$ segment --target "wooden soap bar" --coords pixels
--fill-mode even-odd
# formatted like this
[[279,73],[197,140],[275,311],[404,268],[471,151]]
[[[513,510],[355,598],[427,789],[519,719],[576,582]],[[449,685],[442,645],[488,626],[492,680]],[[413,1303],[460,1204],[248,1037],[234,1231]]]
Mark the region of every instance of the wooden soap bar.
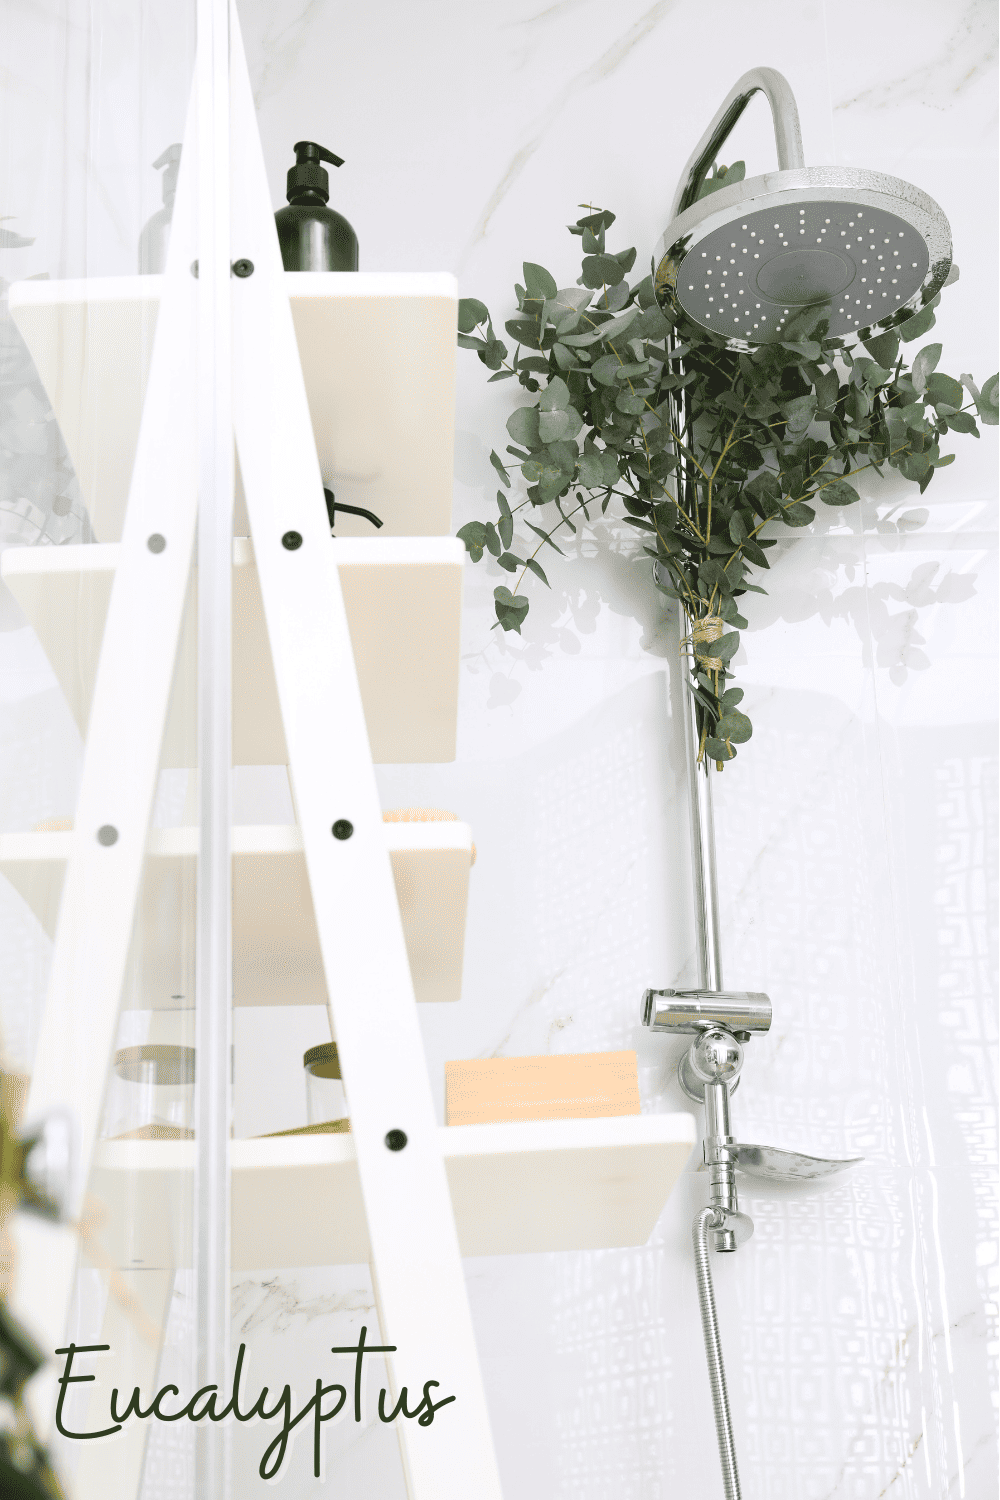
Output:
[[589,1118],[640,1114],[636,1052],[629,1050],[613,1052],[510,1057],[445,1062],[447,1125],[573,1118]]

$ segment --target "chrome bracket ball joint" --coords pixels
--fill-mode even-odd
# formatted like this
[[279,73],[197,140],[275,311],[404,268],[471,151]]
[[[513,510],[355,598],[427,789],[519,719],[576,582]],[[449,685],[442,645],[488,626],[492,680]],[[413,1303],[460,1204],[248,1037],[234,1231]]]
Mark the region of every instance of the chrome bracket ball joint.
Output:
[[863,1158],[841,1159],[820,1158],[772,1147],[738,1143],[731,1132],[730,1101],[741,1075],[745,1047],[753,1035],[768,1032],[771,1022],[771,1005],[768,996],[760,993],[699,990],[647,990],[642,998],[642,1024],[657,1033],[692,1034],[692,1042],[678,1062],[678,1080],[687,1097],[705,1107],[704,1161],[711,1179],[710,1203],[715,1215],[710,1227],[716,1251],[733,1252],[753,1234],[753,1220],[739,1209],[735,1171],[757,1179],[786,1185],[825,1178],[860,1162]]

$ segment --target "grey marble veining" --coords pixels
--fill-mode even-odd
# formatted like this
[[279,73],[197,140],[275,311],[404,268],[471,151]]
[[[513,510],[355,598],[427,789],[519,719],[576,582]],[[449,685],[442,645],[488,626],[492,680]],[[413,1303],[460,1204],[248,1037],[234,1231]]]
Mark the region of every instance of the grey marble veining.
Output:
[[[574,96],[610,79],[637,48],[648,42],[676,7],[679,0],[658,0],[646,10],[618,37],[581,71],[569,77],[546,102],[540,114],[529,122],[525,138],[512,156],[502,176],[490,193],[458,262],[460,272],[467,265],[473,245],[486,236],[493,216],[528,163],[538,150],[551,127]],[[533,26],[544,20],[563,20],[563,7],[555,7],[529,19]],[[594,43],[603,44],[599,31],[594,29]],[[532,35],[530,46],[541,40]]]
[[[945,7],[919,0],[906,8],[905,24],[899,27],[897,45],[886,60],[883,53],[880,79],[868,87],[849,94],[842,79],[835,93],[834,110],[895,111],[903,104],[914,103],[938,112],[949,110],[965,95],[982,86],[988,91],[995,77],[998,49],[998,21],[996,9],[988,0],[973,0]],[[855,25],[862,29],[852,35],[854,42],[865,39],[865,15],[870,15],[870,8],[838,2],[826,7],[829,30],[850,33]],[[896,53],[901,51],[915,64],[900,70]],[[928,43],[934,43],[934,55],[928,58]]]
[[260,1329],[275,1335],[285,1333],[295,1326],[295,1319],[303,1319],[307,1324],[317,1318],[327,1318],[340,1313],[365,1315],[371,1319],[376,1309],[371,1287],[351,1288],[342,1292],[331,1292],[324,1287],[312,1295],[303,1295],[296,1280],[274,1275],[262,1280],[245,1278],[234,1281],[232,1292],[233,1342],[248,1340]]
[[311,25],[322,7],[323,0],[282,0],[271,7],[265,30],[258,40],[260,60],[253,77],[255,103],[259,109],[264,101],[294,80],[295,70],[303,49],[311,44]]

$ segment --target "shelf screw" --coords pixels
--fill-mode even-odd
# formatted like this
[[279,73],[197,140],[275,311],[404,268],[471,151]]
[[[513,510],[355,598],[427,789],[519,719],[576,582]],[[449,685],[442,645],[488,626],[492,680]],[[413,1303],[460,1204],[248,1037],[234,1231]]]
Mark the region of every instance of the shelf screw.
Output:
[[254,270],[254,264],[250,259],[242,258],[234,262],[232,268],[234,274],[240,278],[247,278],[253,274]]
[[155,533],[149,536],[147,540],[147,547],[153,554],[158,554],[164,551],[167,544],[165,539],[161,534]]
[[111,846],[118,840],[118,830],[112,825],[108,824],[100,827],[97,834],[98,842],[104,846]]
[[385,1145],[391,1151],[397,1152],[402,1150],[406,1146],[408,1138],[405,1132],[400,1129],[392,1129],[385,1135]]
[[296,550],[302,545],[303,539],[300,533],[293,530],[285,533],[281,539],[283,547],[287,550],[292,551]]
[[332,826],[331,832],[335,838],[342,841],[350,838],[354,831],[354,826],[348,819],[338,819]]

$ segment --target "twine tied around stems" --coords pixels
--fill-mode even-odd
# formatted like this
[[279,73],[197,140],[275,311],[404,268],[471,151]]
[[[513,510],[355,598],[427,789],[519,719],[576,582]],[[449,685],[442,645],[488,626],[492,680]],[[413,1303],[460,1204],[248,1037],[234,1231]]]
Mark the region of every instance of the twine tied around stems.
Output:
[[725,622],[721,616],[708,614],[693,622],[690,634],[684,638],[683,645],[692,644],[696,662],[704,671],[715,673],[719,671],[721,663],[719,657],[698,653],[698,647],[717,642],[723,635]]
[[[719,657],[700,653],[697,647],[711,644],[721,639],[724,633],[725,620],[720,616],[709,614],[699,618],[693,622],[690,634],[683,639],[682,646],[691,645],[696,665],[711,676],[716,695],[718,696],[718,675],[723,665]],[[702,765],[705,755],[705,744],[708,732],[708,725],[703,723],[698,745],[697,764]],[[722,771],[725,762],[716,760],[716,769]]]

